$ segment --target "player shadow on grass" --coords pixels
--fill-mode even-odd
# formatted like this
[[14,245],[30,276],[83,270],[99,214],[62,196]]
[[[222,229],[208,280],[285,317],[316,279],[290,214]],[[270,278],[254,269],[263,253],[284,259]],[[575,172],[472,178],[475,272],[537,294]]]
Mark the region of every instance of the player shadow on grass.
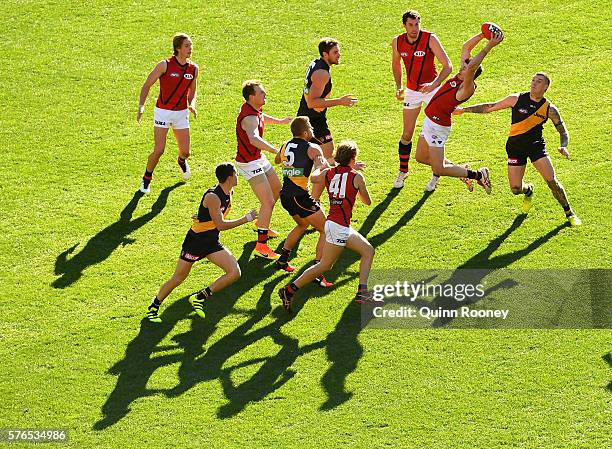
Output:
[[[505,268],[527,255],[549,241],[553,237],[569,225],[566,221],[530,243],[523,249],[492,257],[493,253],[499,249],[502,244],[515,230],[519,228],[528,215],[522,214],[515,218],[513,222],[506,231],[491,241],[485,248],[457,267],[450,277],[441,284],[448,285],[476,285],[481,284],[483,280],[492,270]],[[506,279],[486,290],[482,297],[473,296],[460,301],[451,296],[437,296],[432,300],[416,300],[411,304],[417,308],[426,307],[432,310],[442,309],[447,310],[453,310],[476,303],[487,297],[495,291],[504,288],[509,289],[519,286],[517,282],[511,279]],[[442,327],[452,322],[454,317],[447,316],[435,318],[432,322],[431,327]]]
[[[612,369],[612,352],[610,352],[601,357],[603,360],[608,363],[608,364]],[[606,388],[609,392],[612,392],[612,379],[608,384]]]
[[139,191],[135,192],[132,198],[121,212],[119,220],[100,231],[90,239],[80,252],[68,259],[68,255],[72,254],[78,245],[78,243],[57,256],[54,269],[55,275],[62,275],[50,285],[56,289],[69,287],[81,277],[85,269],[101,262],[108,258],[118,246],[132,243],[136,240],[128,238],[128,235],[140,228],[155,217],[165,208],[170,192],[185,183],[179,182],[163,189],[149,212],[133,220],[132,216],[140,200],[144,194]]
[[[255,244],[251,242],[244,245],[239,261],[242,271],[242,278],[206,303],[206,318],[202,320],[190,312],[187,296],[170,304],[163,313],[161,326],[143,320],[139,334],[128,345],[124,358],[109,369],[109,373],[119,376],[115,387],[102,408],[103,418],[93,425],[95,430],[102,430],[111,426],[127,415],[131,403],[141,397],[163,393],[170,397],[179,396],[201,382],[219,379],[228,402],[218,408],[217,415],[221,419],[237,415],[250,403],[263,400],[293,377],[295,371],[290,368],[299,356],[326,347],[332,366],[323,379],[324,387],[333,404],[344,402],[352,395],[345,393],[344,380],[336,381],[337,376],[344,378],[354,370],[363,351],[355,338],[360,328],[359,307],[349,304],[336,328],[326,339],[300,347],[298,340],[282,332],[282,327],[296,317],[305,302],[296,302],[292,315],[286,315],[279,305],[271,305],[271,298],[276,298],[275,291],[279,284],[287,281],[286,273],[277,271],[267,261],[256,258],[249,260]],[[276,354],[224,366],[233,356],[268,337],[281,348]],[[149,379],[158,368],[180,362],[177,385],[168,389],[146,389]],[[248,316],[245,321],[204,350],[204,345],[216,330],[220,321],[231,313]],[[240,297],[265,280],[263,290],[254,310],[238,310],[234,307]],[[368,215],[360,231],[367,234],[398,192],[393,192]],[[182,319],[191,319],[191,328],[188,332],[171,337],[178,345],[158,347],[160,343]],[[260,365],[256,373],[240,384],[233,383],[232,376],[234,372],[253,365]],[[404,215],[403,225],[407,222],[424,202],[423,198],[417,205]],[[338,262],[333,272],[338,272],[358,260],[353,256],[350,262]],[[335,284],[332,289],[318,290],[322,296],[350,281],[350,277]],[[274,320],[265,326],[254,328],[272,312]],[[155,352],[167,352],[175,349],[183,352],[152,357]]]

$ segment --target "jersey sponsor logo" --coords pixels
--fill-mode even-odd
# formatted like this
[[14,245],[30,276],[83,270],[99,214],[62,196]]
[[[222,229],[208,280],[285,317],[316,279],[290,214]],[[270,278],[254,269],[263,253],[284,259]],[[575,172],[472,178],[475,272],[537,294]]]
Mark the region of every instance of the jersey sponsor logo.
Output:
[[516,158],[508,158],[508,163],[511,164],[516,164],[518,163],[518,159]]
[[410,54],[406,52],[402,52],[399,54],[403,57],[408,57],[409,55]]
[[254,170],[251,171],[252,174],[256,174],[262,172],[263,170],[263,168],[259,167],[261,168],[258,168]]
[[346,244],[347,242],[347,240],[345,239],[340,239],[336,238],[336,243],[341,244]]
[[433,115],[432,118],[435,120],[440,121],[440,118],[437,116]]
[[288,177],[295,177],[304,176],[304,168],[284,167],[282,169],[282,175]]
[[528,112],[528,110],[524,108],[520,108],[519,110],[518,108],[518,112],[522,114],[527,114]]
[[333,199],[333,197],[330,201],[330,205],[337,205],[341,206],[343,203],[343,199]]
[[541,114],[540,114],[536,112],[535,114],[534,112],[534,116],[538,117],[542,119],[545,119],[546,117],[545,115]]
[[185,75],[184,73],[184,78],[188,80],[192,80],[194,77],[194,75],[192,74],[186,73]]
[[457,86],[457,82],[456,81],[452,81],[449,83],[452,88],[455,88]]
[[425,51],[419,50],[414,52],[414,56],[418,57],[422,57],[426,55]]
[[171,72],[169,76],[172,77],[176,77],[176,78],[180,77],[180,74],[177,72]]
[[166,126],[168,124],[164,121],[156,120],[154,121],[156,125]]

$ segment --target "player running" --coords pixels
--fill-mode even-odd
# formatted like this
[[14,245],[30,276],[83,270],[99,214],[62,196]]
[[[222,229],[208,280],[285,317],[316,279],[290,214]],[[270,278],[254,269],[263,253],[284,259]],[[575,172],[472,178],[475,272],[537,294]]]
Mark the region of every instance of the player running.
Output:
[[[328,126],[326,113],[328,108],[340,105],[350,107],[354,106],[357,102],[357,98],[351,93],[338,98],[329,98],[332,90],[331,67],[340,63],[340,49],[339,42],[332,38],[321,38],[318,47],[320,58],[313,61],[309,64],[306,74],[304,87],[297,115],[309,117],[311,123],[314,129],[315,142],[320,144],[325,158],[333,164],[333,138]],[[311,195],[318,201],[325,186],[314,184]]]
[[167,138],[168,129],[172,127],[177,143],[179,156],[177,160],[183,179],[188,180],[191,174],[190,168],[186,160],[190,154],[190,144],[189,111],[197,118],[196,101],[197,88],[198,66],[190,60],[193,45],[188,35],[180,33],[173,37],[174,56],[159,62],[144,82],[140,94],[139,109],[137,115],[137,123],[141,123],[147,97],[152,86],[159,80],[160,84],[160,91],[154,111],[154,147],[148,158],[146,169],[139,190],[144,193],[149,193],[153,172],[161,157],[164,152]]
[[[420,113],[422,105],[427,105],[441,84],[452,71],[452,65],[444,48],[435,34],[421,29],[420,13],[410,9],[403,14],[402,19],[406,32],[395,37],[392,42],[392,70],[396,86],[396,98],[403,101],[403,129],[398,148],[399,158],[399,171],[392,187],[402,188],[409,171],[409,163],[412,147],[412,140],[417,119]],[[406,72],[406,84],[404,89],[402,82],[402,61]],[[441,72],[437,73],[434,58],[442,64]]]
[[358,150],[356,143],[352,141],[344,141],[338,146],[335,157],[337,166],[314,171],[311,176],[312,182],[323,182],[329,193],[330,209],[325,226],[326,239],[323,250],[323,255],[320,263],[309,268],[293,282],[282,288],[278,292],[285,310],[290,313],[293,295],[302,287],[332,268],[333,265],[345,247],[358,252],[361,257],[359,271],[359,287],[354,300],[359,303],[372,300],[372,295],[367,289],[368,278],[375,251],[371,244],[360,234],[350,227],[353,206],[357,195],[365,205],[371,205],[371,198],[367,188],[364,176],[354,169],[363,167],[362,163],[355,163]]
[[570,155],[568,150],[569,136],[568,131],[560,115],[558,108],[547,100],[544,95],[550,85],[550,79],[548,75],[542,72],[538,72],[532,77],[530,91],[510,95],[503,99],[493,103],[484,103],[462,108],[457,108],[454,114],[459,115],[466,112],[473,113],[488,113],[504,109],[511,108],[511,124],[506,145],[506,150],[508,157],[508,178],[511,191],[514,195],[524,194],[523,206],[522,210],[525,214],[531,209],[534,189],[532,182],[525,184],[523,180],[528,157],[551,189],[553,195],[562,207],[568,220],[573,227],[583,224],[569,204],[565,190],[556,177],[552,161],[546,150],[546,145],[542,133],[544,123],[550,118],[560,135],[560,145],[558,150],[564,157],[569,159]]
[[257,224],[258,239],[255,249],[255,256],[271,259],[278,259],[279,255],[272,250],[267,244],[268,238],[278,237],[278,233],[269,228],[273,209],[278,199],[281,187],[280,181],[274,169],[262,151],[268,151],[276,155],[279,152],[277,148],[263,139],[265,124],[287,124],[291,121],[291,117],[281,119],[273,117],[263,113],[262,109],[266,102],[266,92],[261,82],[256,80],[250,80],[243,83],[242,92],[245,101],[240,110],[236,123],[237,149],[236,159],[239,172],[249,183],[260,203],[259,218]]
[[236,170],[231,163],[217,165],[215,173],[219,182],[217,186],[205,192],[199,206],[197,215],[193,217],[193,223],[184,240],[181,253],[174,273],[171,278],[162,285],[153,301],[147,310],[146,316],[150,322],[160,323],[159,310],[160,305],[169,294],[187,278],[194,263],[205,258],[222,269],[225,273],[219,277],[209,286],[189,298],[191,304],[198,315],[204,317],[204,301],[240,278],[241,274],[240,268],[234,256],[219,242],[219,235],[221,231],[234,228],[257,218],[257,210],[252,210],[239,219],[233,220],[225,220],[231,208],[231,200],[233,189],[237,184],[237,177]]
[[484,36],[479,34],[466,41],[462,49],[461,58],[461,69],[455,76],[447,81],[435,94],[425,109],[426,118],[424,120],[422,132],[418,141],[416,156],[417,161],[431,166],[433,175],[425,188],[426,192],[435,190],[440,176],[447,176],[460,178],[472,189],[471,180],[475,179],[490,195],[491,187],[488,168],[483,167],[478,170],[472,170],[467,166],[455,165],[445,157],[445,144],[451,132],[451,113],[460,104],[468,100],[474,94],[476,87],[474,80],[482,73],[481,63],[490,50],[501,42],[505,36],[499,29],[492,36],[485,46],[474,58],[470,59],[471,52]]
[[[319,204],[309,194],[309,177],[313,168],[320,170],[330,167],[324,157],[320,146],[309,142],[313,137],[313,128],[308,118],[304,116],[298,116],[290,123],[293,138],[282,146],[275,159],[275,163],[279,164],[282,162],[283,185],[280,194],[280,200],[283,207],[295,221],[296,225],[288,235],[283,245],[280,257],[275,263],[276,267],[288,272],[294,271],[295,267],[289,264],[290,253],[309,226],[314,227],[319,233],[319,238],[317,243],[315,264],[320,262],[325,241],[324,227],[326,218]],[[332,286],[322,275],[313,281],[324,287]]]

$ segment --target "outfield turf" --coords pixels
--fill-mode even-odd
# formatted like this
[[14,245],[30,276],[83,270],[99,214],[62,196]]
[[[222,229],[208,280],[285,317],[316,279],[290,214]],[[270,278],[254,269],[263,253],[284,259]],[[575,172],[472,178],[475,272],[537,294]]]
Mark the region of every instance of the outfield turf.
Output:
[[[610,195],[611,33],[609,4],[602,1],[433,2],[343,1],[188,2],[7,1],[1,9],[0,139],[3,143],[0,171],[2,234],[0,241],[0,428],[69,428],[71,448],[216,447],[582,448],[605,448],[612,444],[612,334],[610,330],[397,330],[360,328],[359,308],[351,302],[357,284],[358,260],[346,252],[328,277],[336,283],[328,292],[309,286],[298,296],[294,318],[287,318],[274,291],[290,278],[252,255],[255,233],[248,225],[222,234],[221,240],[239,259],[244,277],[209,303],[205,321],[193,314],[186,296],[210,283],[220,272],[209,263],[200,263],[162,306],[162,325],[141,322],[147,305],[174,268],[180,247],[203,190],[215,184],[213,167],[235,156],[235,117],[242,102],[240,88],[243,79],[260,78],[269,92],[265,112],[282,117],[296,113],[307,64],[316,57],[318,38],[328,35],[341,40],[342,63],[332,69],[335,96],[351,92],[360,99],[356,108],[331,108],[327,116],[336,141],[348,138],[358,141],[374,205],[355,207],[354,226],[376,242],[375,268],[612,268]],[[548,123],[544,131],[558,176],[585,226],[567,228],[561,209],[531,166],[526,179],[535,183],[535,207],[526,219],[516,219],[522,201],[507,189],[505,143],[510,111],[458,117],[446,149],[452,160],[491,168],[493,195],[478,189],[470,195],[459,181],[443,178],[435,194],[422,195],[430,170],[413,162],[404,190],[388,196],[397,171],[397,143],[401,130],[401,104],[394,99],[394,81],[390,70],[391,38],[402,32],[401,15],[409,5],[421,11],[424,27],[437,33],[457,70],[460,47],[486,20],[500,24],[507,38],[486,57],[484,73],[469,104],[492,101],[528,88],[532,73],[544,69],[553,79],[547,97],[558,106],[570,132],[570,162],[557,154],[558,132]],[[200,65],[197,120],[192,120],[192,180],[181,183],[173,136],[155,173],[150,196],[135,195],[152,145],[152,111],[158,87],[151,90],[142,127],[135,124],[140,86],[157,62],[170,54],[172,35],[181,30],[193,36],[193,60]],[[255,205],[255,197],[242,178],[236,188],[231,217],[236,218]],[[312,260],[317,236],[311,232],[303,238],[293,262],[301,268]],[[290,137],[288,126],[268,126],[265,138],[277,145]],[[274,212],[273,227],[285,235],[292,227],[279,203]]]

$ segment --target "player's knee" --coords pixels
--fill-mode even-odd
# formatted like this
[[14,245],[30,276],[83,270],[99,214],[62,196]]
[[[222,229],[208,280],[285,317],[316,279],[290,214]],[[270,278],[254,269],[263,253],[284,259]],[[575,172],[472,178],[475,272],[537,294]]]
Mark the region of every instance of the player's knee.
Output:
[[230,270],[227,274],[230,278],[231,281],[234,282],[241,278],[241,270],[239,266],[237,265],[231,269]]
[[511,184],[510,187],[511,190],[514,195],[518,195],[522,193],[522,185],[515,184]]

